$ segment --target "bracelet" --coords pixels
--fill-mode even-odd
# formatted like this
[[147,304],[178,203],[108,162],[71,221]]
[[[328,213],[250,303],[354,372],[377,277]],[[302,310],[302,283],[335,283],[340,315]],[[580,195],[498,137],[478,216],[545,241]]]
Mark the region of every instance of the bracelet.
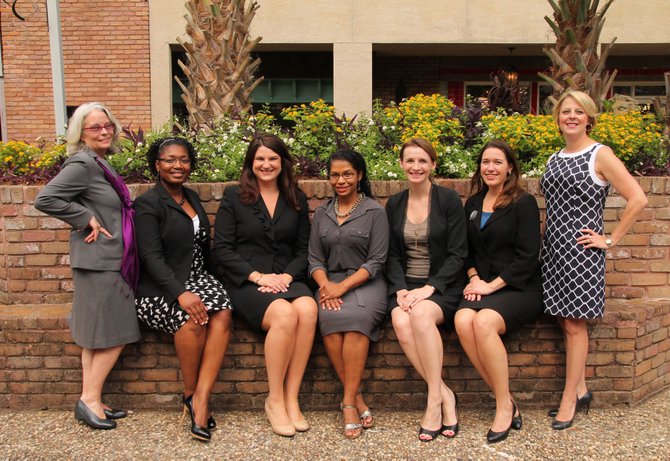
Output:
[[262,278],[264,274],[262,273],[261,272],[257,279],[252,283],[257,284],[258,284],[261,279]]
[[469,281],[472,280],[473,277],[478,276],[478,273],[474,273],[473,275],[468,276],[468,279]]

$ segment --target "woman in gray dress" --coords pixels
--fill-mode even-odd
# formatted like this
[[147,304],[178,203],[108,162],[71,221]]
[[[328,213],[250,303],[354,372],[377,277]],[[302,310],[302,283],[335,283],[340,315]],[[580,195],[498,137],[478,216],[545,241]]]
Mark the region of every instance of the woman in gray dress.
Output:
[[328,356],[344,388],[344,393],[341,405],[344,416],[344,436],[351,439],[360,437],[363,428],[373,427],[373,417],[359,390],[370,343],[379,339],[381,324],[387,316],[387,285],[382,272],[387,253],[388,241],[388,226],[384,208],[370,197],[370,185],[367,178],[365,161],[360,154],[349,150],[341,150],[332,155],[327,166],[330,182],[336,196],[315,211],[309,242],[309,273],[319,287],[317,297],[320,308],[318,322]]
[[140,340],[140,332],[134,306],[134,290],[137,284],[138,264],[134,236],[132,203],[126,185],[105,159],[117,141],[122,126],[101,103],[87,103],[77,108],[70,121],[66,137],[69,157],[63,165],[61,172],[41,190],[35,202],[35,208],[72,226],[70,237],[70,257],[74,286],[74,299],[69,324],[75,343],[82,347],[82,394],[75,407],[75,418],[96,429],[111,429],[116,427],[115,420],[127,415],[125,410],[113,410],[101,401],[103,384],[125,345]]

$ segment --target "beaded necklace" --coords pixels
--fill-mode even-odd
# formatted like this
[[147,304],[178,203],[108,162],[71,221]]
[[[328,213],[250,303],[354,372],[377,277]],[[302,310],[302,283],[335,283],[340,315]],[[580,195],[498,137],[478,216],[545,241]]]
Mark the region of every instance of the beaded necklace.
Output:
[[363,193],[359,193],[355,203],[354,204],[349,210],[348,212],[344,213],[340,213],[339,208],[339,197],[335,197],[334,209],[336,216],[340,218],[345,218],[351,215],[353,212],[359,205],[362,201],[363,197]]

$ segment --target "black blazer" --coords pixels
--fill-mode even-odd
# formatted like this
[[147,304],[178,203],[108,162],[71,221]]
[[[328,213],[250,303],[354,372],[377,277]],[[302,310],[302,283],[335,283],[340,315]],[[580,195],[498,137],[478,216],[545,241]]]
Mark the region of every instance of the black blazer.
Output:
[[[184,283],[188,278],[192,262],[194,238],[192,220],[188,215],[171,197],[161,184],[157,183],[155,187],[138,197],[134,203],[136,236],[141,266],[139,284],[136,295],[140,297],[164,296],[168,304],[174,302],[178,296],[186,291]],[[210,225],[207,215],[196,192],[184,187],[186,198],[199,216],[200,224],[205,229],[208,239],[203,252],[205,259],[206,268],[211,274],[215,274],[209,243]]]
[[239,194],[240,186],[230,186],[225,189],[215,220],[215,248],[214,253],[216,261],[222,268],[224,283],[240,287],[254,270],[263,273],[288,273],[296,280],[304,280],[308,262],[307,258],[310,229],[307,200],[305,194],[300,191],[298,195],[300,212],[290,208],[280,193],[273,218],[270,218],[269,213],[261,198],[253,205],[242,205]]
[[[462,203],[458,194],[453,190],[433,185],[431,192],[431,199],[429,221],[429,238],[430,268],[427,283],[441,293],[452,292],[461,292],[465,283],[465,275],[463,269],[463,262],[467,255],[466,222],[464,218]],[[401,289],[407,289],[405,274],[407,263],[403,230],[406,214],[409,191],[405,190],[390,197],[386,206],[390,230],[389,248],[386,271],[389,282],[389,291],[392,295]]]
[[468,199],[465,205],[465,215],[468,221],[468,236],[469,254],[465,264],[466,270],[475,267],[481,279],[489,282],[499,276],[511,287],[525,291],[541,291],[539,256],[541,243],[539,210],[535,197],[525,192],[515,201],[506,207],[495,209],[484,227],[480,230],[482,208],[486,189]]

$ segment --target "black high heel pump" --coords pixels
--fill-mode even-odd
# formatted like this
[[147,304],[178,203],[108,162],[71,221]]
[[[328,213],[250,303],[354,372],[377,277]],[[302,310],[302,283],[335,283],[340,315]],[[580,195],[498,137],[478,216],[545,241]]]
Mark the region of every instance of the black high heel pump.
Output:
[[[207,429],[211,431],[216,429],[217,428],[217,424],[214,418],[210,415],[207,422]],[[184,396],[182,396],[182,401],[184,405],[185,403],[186,397]]]
[[191,436],[195,439],[207,442],[211,441],[211,435],[210,431],[206,428],[198,425],[195,421],[195,416],[192,404],[192,396],[187,397],[189,398],[184,398],[184,407],[181,419],[181,424],[188,411],[191,422],[190,433],[191,431]]
[[[504,440],[508,437],[510,430],[514,427],[515,423],[515,419],[514,415],[517,413],[517,409],[516,405],[513,401],[513,407],[512,418],[510,424],[506,430],[497,432],[493,431],[490,429],[487,434],[487,442],[491,444],[500,442]],[[521,428],[521,417],[519,412],[519,422],[518,427]]]
[[551,425],[552,429],[557,430],[563,430],[568,428],[571,427],[578,409],[578,403],[579,399],[578,396],[575,402],[575,403],[573,415],[571,419],[567,421],[562,421],[555,419],[552,421]]
[[[589,390],[582,396],[578,398],[576,411],[584,410],[585,415],[588,415],[589,410],[593,397],[593,393]],[[558,408],[548,410],[547,416],[554,417],[558,414]]]
[[90,427],[96,429],[113,429],[117,427],[116,422],[106,418],[99,418],[80,398],[76,404],[74,414],[76,419],[85,423]]
[[[442,425],[440,432],[444,437],[449,438],[454,438],[458,434],[459,430],[459,423],[457,420],[457,423],[453,425]],[[457,393],[453,392],[455,403],[455,411],[458,419],[458,398]],[[447,432],[447,434],[444,433]]]

